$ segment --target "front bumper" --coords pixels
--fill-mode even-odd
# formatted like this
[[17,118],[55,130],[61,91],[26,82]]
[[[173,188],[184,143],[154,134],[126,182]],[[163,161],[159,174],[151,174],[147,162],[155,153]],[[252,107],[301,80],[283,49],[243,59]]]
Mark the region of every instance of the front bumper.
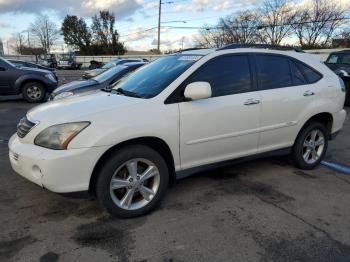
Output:
[[60,150],[54,150],[48,149],[31,144],[26,144],[21,142],[16,134],[14,134],[9,141],[9,156],[11,165],[15,172],[34,183],[51,191],[58,193],[70,193],[74,192],[85,191],[89,189],[89,184],[92,172],[95,165],[100,157],[108,148],[106,147],[97,147],[76,149]]
[[50,93],[57,88],[58,84],[58,82],[47,82],[46,84],[47,92]]

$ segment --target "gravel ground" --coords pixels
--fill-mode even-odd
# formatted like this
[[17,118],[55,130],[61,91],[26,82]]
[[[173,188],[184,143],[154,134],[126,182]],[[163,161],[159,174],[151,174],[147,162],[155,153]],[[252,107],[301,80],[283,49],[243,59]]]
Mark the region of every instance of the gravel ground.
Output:
[[[134,219],[118,219],[110,217],[99,205],[96,200],[76,199],[69,199],[47,191],[29,182],[13,172],[8,161],[8,149],[6,140],[15,132],[17,122],[31,106],[22,100],[7,100],[0,103],[0,233],[0,261],[309,261],[313,262],[332,261],[350,261],[350,175],[339,173],[322,166],[312,171],[301,171],[292,166],[287,156],[257,160],[225,168],[197,174],[177,182],[169,191],[160,208],[149,215]],[[330,144],[327,159],[350,165],[350,117],[348,117],[343,132]],[[67,72],[66,80],[74,75],[77,71]]]

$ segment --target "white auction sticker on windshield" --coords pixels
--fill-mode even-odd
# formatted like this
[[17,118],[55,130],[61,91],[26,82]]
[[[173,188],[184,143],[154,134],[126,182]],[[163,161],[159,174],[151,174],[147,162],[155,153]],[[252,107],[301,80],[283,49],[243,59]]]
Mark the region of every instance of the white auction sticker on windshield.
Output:
[[183,61],[195,61],[199,60],[202,56],[180,56],[178,60]]

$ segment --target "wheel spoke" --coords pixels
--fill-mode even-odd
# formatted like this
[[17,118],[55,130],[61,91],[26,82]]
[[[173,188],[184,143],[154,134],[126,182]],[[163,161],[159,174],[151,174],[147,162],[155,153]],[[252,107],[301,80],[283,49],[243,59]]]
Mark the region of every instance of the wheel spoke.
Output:
[[304,153],[303,158],[304,156],[304,160],[308,161],[311,153],[311,149],[306,149],[308,150]]
[[320,146],[324,144],[324,138],[323,137],[319,137],[317,141],[315,141],[315,146]]
[[309,141],[305,140],[303,146],[308,148],[309,146],[310,148],[310,144]]
[[311,133],[311,141],[315,142],[316,140],[317,134],[318,136],[318,131],[317,130],[313,130]]
[[114,178],[111,180],[111,189],[114,190],[127,187],[130,185],[130,182],[126,180],[122,179]]
[[150,178],[156,175],[156,168],[153,166],[149,166],[142,174],[140,178],[141,181],[145,181]]
[[318,156],[316,150],[312,150],[312,158],[313,160],[317,160],[318,158]]
[[136,179],[137,173],[137,160],[132,160],[130,161],[126,164],[129,174],[132,178]]
[[151,189],[144,186],[141,186],[139,189],[139,191],[141,194],[145,199],[145,200],[150,201],[151,199],[154,195],[153,189],[152,191]]
[[122,207],[130,208],[130,204],[131,205],[134,194],[134,189],[129,189],[126,193],[122,199],[120,203]]

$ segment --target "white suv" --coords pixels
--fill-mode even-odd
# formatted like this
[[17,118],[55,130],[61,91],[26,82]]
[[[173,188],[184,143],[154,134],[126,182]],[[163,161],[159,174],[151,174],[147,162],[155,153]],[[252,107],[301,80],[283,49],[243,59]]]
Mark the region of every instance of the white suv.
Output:
[[315,56],[300,52],[280,50],[276,48],[242,48],[232,45],[221,49],[190,50],[163,57],[143,67],[122,80],[111,90],[79,95],[65,99],[46,103],[31,109],[18,125],[17,133],[12,136],[9,143],[11,164],[15,171],[29,180],[49,190],[60,193],[88,192],[95,195],[109,212],[119,217],[129,217],[141,215],[154,209],[164,195],[171,179],[187,176],[194,172],[230,163],[235,159],[249,158],[278,152],[291,153],[297,166],[302,169],[311,169],[318,165],[325,154],[328,142],[342,127],[346,114],[343,108],[345,97],[343,82]]

